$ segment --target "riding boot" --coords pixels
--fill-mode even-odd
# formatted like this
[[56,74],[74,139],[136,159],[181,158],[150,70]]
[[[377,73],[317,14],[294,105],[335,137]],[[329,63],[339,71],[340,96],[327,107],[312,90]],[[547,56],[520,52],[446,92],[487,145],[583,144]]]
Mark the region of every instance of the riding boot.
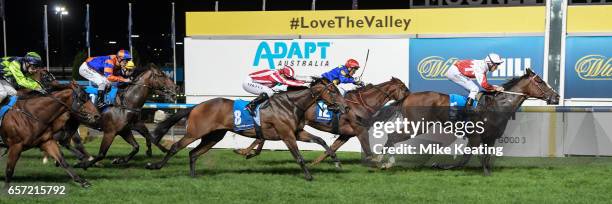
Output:
[[255,115],[255,111],[258,105],[267,100],[270,97],[266,94],[268,93],[263,92],[256,98],[249,103],[246,107],[250,114],[254,117]]
[[467,101],[461,119],[462,120],[464,121],[469,119],[470,112],[474,110],[473,106],[474,102],[474,99],[470,98],[469,97]]
[[104,102],[105,98],[106,92],[105,90],[98,90],[98,92],[96,100],[96,106],[99,108],[101,108],[105,106],[105,100]]
[[474,99],[468,97],[468,99],[466,103],[466,107],[472,108],[474,101]]

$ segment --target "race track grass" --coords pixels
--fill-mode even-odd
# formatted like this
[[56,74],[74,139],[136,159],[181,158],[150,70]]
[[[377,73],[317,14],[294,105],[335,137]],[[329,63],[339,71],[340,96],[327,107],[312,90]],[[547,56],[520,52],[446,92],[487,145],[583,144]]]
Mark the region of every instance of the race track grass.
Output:
[[[213,150],[199,159],[197,167],[198,178],[189,177],[187,151],[183,151],[176,155],[164,169],[155,171],[144,169],[145,164],[151,160],[158,161],[162,156],[161,152],[155,150],[153,159],[147,158],[142,150],[130,164],[123,166],[110,165],[110,160],[103,160],[104,167],[86,170],[77,170],[78,174],[89,180],[94,186],[84,190],[70,180],[63,170],[51,164],[45,165],[41,163],[41,153],[37,150],[31,150],[25,153],[17,166],[14,180],[16,185],[66,185],[67,196],[14,196],[0,193],[0,203],[211,203],[372,203],[377,202],[408,203],[412,202],[477,203],[612,203],[612,158],[607,157],[537,158],[498,158],[492,177],[483,177],[481,170],[475,167],[459,170],[442,171],[428,168],[398,168],[390,170],[377,170],[360,165],[358,153],[338,153],[344,165],[342,170],[335,169],[331,163],[327,162],[311,168],[314,178],[312,182],[304,181],[302,171],[287,151],[266,151],[256,158],[246,160],[228,150]],[[120,139],[116,139],[108,156],[113,158],[129,153],[129,146]],[[302,151],[309,162],[321,153],[316,151]],[[89,152],[97,152],[99,140],[87,144]],[[0,160],[0,165],[5,166],[6,156]],[[70,162],[74,163],[74,157],[69,157]],[[472,167],[479,163],[473,162]]]

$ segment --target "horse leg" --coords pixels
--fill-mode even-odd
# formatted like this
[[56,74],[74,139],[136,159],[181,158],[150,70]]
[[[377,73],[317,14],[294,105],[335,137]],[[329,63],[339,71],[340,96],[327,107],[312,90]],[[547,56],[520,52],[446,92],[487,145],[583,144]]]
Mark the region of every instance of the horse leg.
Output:
[[102,140],[98,155],[92,160],[85,161],[81,161],[74,166],[77,167],[85,169],[85,170],[90,167],[97,162],[100,161],[105,158],[106,155],[115,137],[116,133],[115,131],[111,131],[109,132],[105,132]]
[[355,127],[357,133],[356,135],[358,140],[359,140],[363,153],[365,156],[365,161],[368,162],[373,160],[373,154],[371,150],[369,139],[369,136],[368,131],[361,127]]
[[87,181],[78,176],[74,171],[74,170],[70,168],[54,140],[49,140],[47,141],[41,145],[41,149],[46,152],[58,162],[60,167],[62,167],[75,182],[79,183],[82,187],[86,188],[92,185]]
[[75,131],[71,133],[73,134],[69,134],[71,139],[75,146],[74,147],[76,151],[83,155],[82,159],[80,160],[84,160],[93,159],[90,155],[86,150],[83,143],[81,138],[79,134],[76,134],[76,131]]
[[199,156],[205,153],[211,149],[214,145],[222,139],[226,132],[227,131],[218,131],[220,132],[215,132],[210,134],[202,139],[200,144],[195,148],[189,152],[190,162],[190,176],[194,177],[196,176],[195,167],[196,161]]
[[12,146],[8,148],[8,158],[6,163],[5,176],[5,188],[6,188],[10,187],[10,183],[13,175],[14,173],[14,169],[18,160],[19,160],[23,147],[19,144]]
[[[462,160],[458,162],[449,164],[443,164],[433,163],[432,167],[446,170],[456,168],[460,168],[464,166],[468,163],[471,158],[472,154],[464,154]],[[480,136],[474,135],[470,137],[468,137],[468,147],[475,147],[479,145],[480,145],[481,140]]]
[[[341,135],[336,139],[330,148],[331,152],[335,152],[353,136]],[[313,161],[312,160],[311,165],[316,165],[327,158],[327,157],[331,155],[326,151],[326,152]]]
[[[481,164],[483,168],[484,174],[486,176],[490,176],[492,172],[492,166],[491,161],[492,157],[491,154],[489,154],[485,153],[485,154],[481,156]],[[495,139],[487,138],[488,139],[483,139],[485,144],[489,147],[494,147],[495,143]]]
[[299,141],[315,143],[320,145],[321,146],[325,149],[325,155],[327,155],[331,156],[332,160],[333,160],[336,167],[336,168],[340,169],[341,167],[341,162],[338,160],[337,156],[334,151],[333,152],[323,139],[317,136],[311,134],[304,130],[301,130],[298,134],[298,139]]
[[265,140],[260,139],[256,139],[256,140],[252,142],[250,146],[245,149],[234,149],[233,152],[237,154],[243,155],[244,156],[248,156],[252,154],[250,153],[256,146],[259,147],[258,145],[264,141]]
[[139,145],[136,141],[130,129],[125,131],[123,131],[120,135],[122,138],[132,146],[132,150],[127,156],[114,159],[112,162],[112,164],[125,164],[131,160],[137,153],[139,150]]
[[146,151],[147,156],[152,157],[152,152],[151,143],[154,143],[162,152],[166,153],[168,150],[163,145],[158,142],[160,141],[155,142],[153,137],[148,129],[143,122],[139,122],[135,124],[134,124],[132,128],[132,129],[136,131],[144,137],[146,141],[147,147],[147,153]]
[[261,140],[261,141],[257,147],[254,153],[252,154],[247,155],[246,159],[249,159],[259,155],[261,152],[265,142],[265,140]]
[[160,169],[167,163],[169,159],[179,151],[183,149],[190,144],[196,140],[200,138],[201,137],[192,137],[190,133],[188,131],[185,136],[175,143],[174,143],[166,154],[162,161],[155,163],[147,163],[146,168],[149,169],[156,169],[154,170]]
[[[296,140],[295,139],[295,135],[291,135],[291,136],[283,138],[283,141],[289,149],[293,156],[304,172],[305,178],[307,181],[311,181],[313,178],[306,166],[303,158],[299,151]],[[293,134],[293,132],[289,131],[288,134]]]
[[[64,135],[64,137],[56,138],[56,139],[61,146],[67,149],[74,155],[78,158],[77,159],[81,161],[84,160],[85,156],[84,154],[75,148],[70,144],[70,138],[66,138]],[[61,133],[59,134],[68,134],[65,132]],[[47,156],[46,154],[45,156]]]

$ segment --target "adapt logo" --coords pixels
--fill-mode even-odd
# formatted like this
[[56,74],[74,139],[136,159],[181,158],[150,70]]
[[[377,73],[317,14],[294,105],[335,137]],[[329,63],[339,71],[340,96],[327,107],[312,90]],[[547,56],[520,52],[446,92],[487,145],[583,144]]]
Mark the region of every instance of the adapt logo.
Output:
[[[447,80],[446,73],[448,70],[459,58],[453,57],[446,59],[440,56],[430,56],[423,59],[418,63],[417,70],[422,79],[427,80]],[[491,73],[491,80],[501,80],[513,77],[521,76],[525,73],[525,69],[531,67],[531,58],[503,58],[504,63],[499,66],[497,70]]]
[[588,55],[581,58],[576,62],[575,66],[575,70],[577,74],[581,79],[586,80],[612,80],[612,58],[608,58],[602,55]]
[[285,65],[289,66],[306,67],[314,67],[329,66],[329,61],[327,58],[327,49],[331,46],[331,42],[274,42],[272,46],[267,41],[262,41],[258,46],[254,59],[253,66],[258,66],[262,60],[267,61],[270,69],[274,69],[276,67],[281,67]]

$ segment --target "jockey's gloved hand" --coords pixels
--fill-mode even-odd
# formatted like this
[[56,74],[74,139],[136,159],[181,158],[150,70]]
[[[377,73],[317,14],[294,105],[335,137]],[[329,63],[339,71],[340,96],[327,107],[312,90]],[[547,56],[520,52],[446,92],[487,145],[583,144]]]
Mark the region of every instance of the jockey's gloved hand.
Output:
[[504,88],[500,86],[494,86],[494,90],[500,92],[504,91]]
[[364,86],[365,85],[363,81],[355,81],[354,84],[358,86]]

